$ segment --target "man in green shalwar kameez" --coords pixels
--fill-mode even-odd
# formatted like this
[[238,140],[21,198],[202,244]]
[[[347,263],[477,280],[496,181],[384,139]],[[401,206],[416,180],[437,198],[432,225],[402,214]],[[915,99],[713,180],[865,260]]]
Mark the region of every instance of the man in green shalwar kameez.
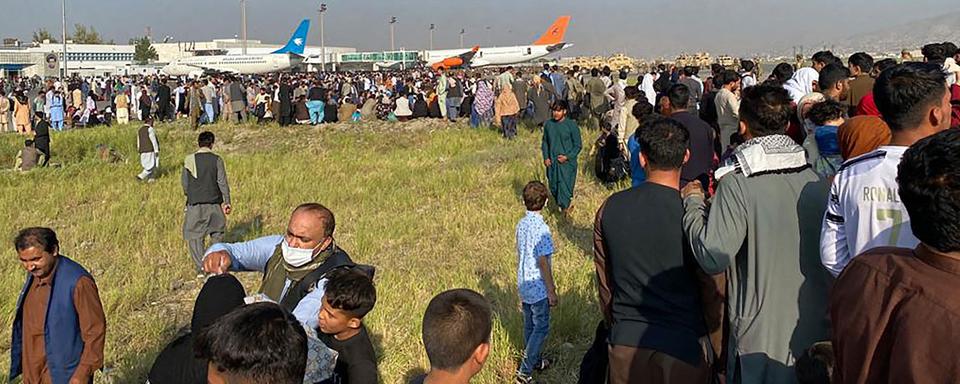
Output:
[[576,180],[577,168],[577,158],[581,150],[581,136],[580,129],[574,121],[566,118],[568,107],[566,101],[557,101],[552,107],[552,119],[545,123],[542,141],[542,154],[546,168],[547,177],[550,191],[561,210],[566,211],[570,209]]

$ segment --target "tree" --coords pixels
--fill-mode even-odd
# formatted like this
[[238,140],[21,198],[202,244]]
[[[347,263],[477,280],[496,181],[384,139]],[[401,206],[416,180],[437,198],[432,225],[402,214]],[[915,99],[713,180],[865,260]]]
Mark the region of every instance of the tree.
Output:
[[93,26],[88,27],[81,24],[75,24],[75,29],[74,33],[72,37],[73,43],[78,44],[103,44],[103,39]]
[[156,49],[152,45],[150,39],[146,36],[137,39],[132,39],[131,43],[135,45],[134,62],[141,65],[146,64],[150,60],[155,60],[159,58]]
[[58,43],[59,41],[55,38],[52,35],[46,28],[41,28],[33,32],[32,41],[36,43],[42,43],[46,40],[49,40],[50,43]]

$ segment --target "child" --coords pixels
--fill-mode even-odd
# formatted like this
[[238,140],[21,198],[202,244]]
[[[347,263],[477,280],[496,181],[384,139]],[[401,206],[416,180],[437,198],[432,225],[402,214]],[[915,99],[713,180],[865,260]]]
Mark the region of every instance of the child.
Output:
[[490,353],[490,338],[492,327],[491,305],[479,293],[466,289],[455,289],[441,293],[433,298],[427,306],[422,323],[422,339],[431,368],[428,374],[414,378],[411,384],[468,384],[472,377],[479,373]]
[[516,234],[518,261],[517,277],[519,294],[524,318],[524,337],[525,345],[524,358],[517,373],[516,384],[526,384],[532,382],[532,373],[534,369],[539,370],[547,369],[551,362],[541,358],[541,351],[549,331],[550,307],[556,306],[558,302],[551,266],[551,256],[554,251],[550,230],[540,213],[546,203],[548,193],[545,185],[537,181],[532,181],[526,185],[523,191],[523,198],[527,212],[517,225]]
[[36,149],[33,140],[27,139],[24,143],[24,148],[21,149],[17,155],[14,168],[19,171],[27,172],[37,166],[42,162],[44,157],[42,153]]
[[835,362],[834,351],[830,341],[816,343],[808,349],[796,360],[795,371],[797,378],[799,384],[831,384]]
[[378,380],[377,359],[367,331],[362,322],[363,317],[372,310],[376,302],[376,290],[370,278],[361,272],[348,268],[340,268],[328,273],[318,321],[318,336],[325,345],[339,353],[333,378],[323,382],[327,384],[376,384]]

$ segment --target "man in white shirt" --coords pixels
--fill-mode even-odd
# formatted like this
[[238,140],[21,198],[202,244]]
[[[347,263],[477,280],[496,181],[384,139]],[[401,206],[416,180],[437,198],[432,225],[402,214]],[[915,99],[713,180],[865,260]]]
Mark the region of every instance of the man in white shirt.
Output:
[[940,66],[935,64],[911,62],[902,64],[881,73],[874,86],[874,95],[877,106],[892,132],[891,144],[846,162],[834,178],[821,232],[821,262],[836,277],[854,257],[872,248],[887,246],[913,248],[919,243],[911,229],[907,212],[899,198],[896,176],[901,157],[908,147],[919,140],[949,128],[951,112],[950,97]]

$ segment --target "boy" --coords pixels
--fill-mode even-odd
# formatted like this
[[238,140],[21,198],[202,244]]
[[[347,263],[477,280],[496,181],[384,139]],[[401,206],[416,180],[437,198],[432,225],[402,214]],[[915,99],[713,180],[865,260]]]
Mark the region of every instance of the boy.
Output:
[[334,374],[331,379],[324,381],[325,384],[376,384],[378,380],[377,359],[367,331],[362,322],[363,317],[372,310],[376,302],[376,290],[370,278],[361,272],[348,268],[342,268],[331,271],[328,275],[318,321],[318,336],[325,345],[339,353]]
[[490,338],[492,327],[491,309],[489,303],[477,292],[466,289],[454,289],[439,294],[430,301],[425,312],[422,324],[422,338],[431,367],[430,372],[413,380],[410,384],[467,384],[482,368],[490,352]]
[[539,181],[532,181],[526,185],[523,191],[523,199],[527,212],[517,225],[516,232],[518,263],[517,272],[518,288],[524,319],[524,339],[525,345],[524,358],[517,372],[516,384],[526,384],[532,382],[532,371],[546,369],[551,363],[547,360],[541,358],[541,352],[549,330],[550,308],[556,306],[558,302],[551,266],[551,256],[554,251],[550,230],[540,213],[546,202],[548,194],[546,186]]
[[25,172],[30,170],[37,166],[44,161],[44,157],[42,153],[36,149],[35,144],[33,140],[28,139],[24,141],[24,147],[19,152],[16,158],[14,167],[16,170]]
[[283,384],[299,384],[303,382],[307,357],[307,338],[304,330],[294,316],[289,314],[276,304],[263,302],[247,305],[234,310],[220,318],[216,322],[199,333],[194,340],[194,347],[197,358],[207,362],[207,381],[212,384],[249,384],[260,383]]

